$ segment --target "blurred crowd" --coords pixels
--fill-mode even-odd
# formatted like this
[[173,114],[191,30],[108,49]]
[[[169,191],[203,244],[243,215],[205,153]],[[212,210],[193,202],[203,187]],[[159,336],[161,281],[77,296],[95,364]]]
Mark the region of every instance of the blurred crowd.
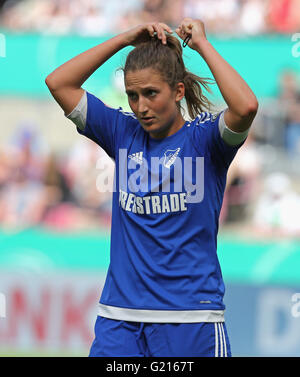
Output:
[[[113,162],[96,144],[84,138],[80,138],[77,144],[66,154],[54,153],[43,139],[36,124],[20,124],[9,143],[0,147],[0,225],[2,229],[17,231],[21,229],[39,225],[59,231],[105,228],[110,225],[111,211],[111,193],[113,177]],[[102,173],[107,183],[101,187],[96,183]]]
[[238,152],[228,172],[227,183],[221,217],[221,223],[234,223],[246,221],[255,229],[255,234],[265,236],[300,236],[300,224],[299,220],[300,202],[300,173],[299,169],[300,157],[300,78],[297,72],[287,69],[282,71],[278,81],[278,96],[270,101],[262,101],[259,111],[255,119],[248,137],[244,145]]
[[143,22],[154,21],[162,21],[173,27],[177,26],[183,17],[201,18],[205,23],[208,33],[222,35],[247,35],[251,36],[272,33],[292,33],[300,30],[300,0],[125,0],[39,0],[0,0],[0,27],[16,32],[36,32],[46,34],[56,34],[63,35],[71,33],[86,36],[97,36],[109,33],[118,33]]
[[282,71],[278,83],[279,90],[277,98],[261,103],[260,108],[245,144],[238,152],[228,172],[227,183],[221,217],[221,223],[234,223],[246,221],[250,224],[252,230],[255,229],[255,234],[264,236],[300,236],[300,224],[299,220],[300,202],[300,173],[299,169],[300,157],[300,77],[296,72],[288,69]]

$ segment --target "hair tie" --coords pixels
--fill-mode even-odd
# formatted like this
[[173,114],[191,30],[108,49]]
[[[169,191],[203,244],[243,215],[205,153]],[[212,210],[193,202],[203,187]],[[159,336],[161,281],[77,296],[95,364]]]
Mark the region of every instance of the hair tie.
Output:
[[187,46],[189,41],[190,41],[191,37],[189,36],[187,36],[184,40],[182,45],[184,49],[186,46]]

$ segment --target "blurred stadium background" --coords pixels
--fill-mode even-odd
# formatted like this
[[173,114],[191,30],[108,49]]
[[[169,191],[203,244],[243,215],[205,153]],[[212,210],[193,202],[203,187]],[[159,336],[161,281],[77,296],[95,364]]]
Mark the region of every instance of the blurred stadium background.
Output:
[[[218,253],[226,285],[226,319],[234,356],[300,356],[300,321],[297,301],[300,290],[300,13],[300,0],[22,0],[0,0],[0,103],[1,125],[0,152],[0,306],[0,355],[17,356],[87,356],[92,339],[97,306],[109,261],[109,243],[111,195],[97,192],[96,182],[100,172],[98,161],[104,154],[95,144],[80,137],[50,95],[44,81],[47,75],[65,61],[112,36],[144,21],[161,20],[174,28],[186,16],[198,17],[205,22],[208,38],[225,59],[229,61],[245,79],[259,99],[260,107],[249,137],[230,168],[220,223]],[[124,63],[126,49],[116,55],[87,81],[83,87],[114,107],[128,108],[121,76],[115,71]],[[184,51],[187,67],[201,76],[211,76],[205,62],[192,51]],[[216,103],[217,110],[226,106],[215,85],[210,99]]]

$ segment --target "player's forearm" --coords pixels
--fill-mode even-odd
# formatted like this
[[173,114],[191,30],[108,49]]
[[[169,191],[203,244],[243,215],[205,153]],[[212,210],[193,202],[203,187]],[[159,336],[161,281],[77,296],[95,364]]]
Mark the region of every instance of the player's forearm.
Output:
[[210,69],[216,81],[222,95],[228,107],[236,114],[242,117],[254,111],[255,112],[257,108],[257,100],[254,94],[247,84],[237,72],[215,49],[208,40],[203,40],[198,43],[197,52],[203,57]]
[[64,87],[80,88],[85,81],[103,64],[112,56],[127,45],[123,34],[120,34],[86,51],[73,58],[57,68],[46,79],[46,84],[54,90]]

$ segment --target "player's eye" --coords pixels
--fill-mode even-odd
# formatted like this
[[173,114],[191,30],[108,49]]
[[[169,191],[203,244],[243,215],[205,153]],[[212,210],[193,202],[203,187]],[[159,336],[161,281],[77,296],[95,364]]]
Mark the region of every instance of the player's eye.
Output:
[[138,97],[137,96],[135,93],[128,92],[130,93],[127,93],[129,99],[133,101],[136,101]]
[[154,97],[157,93],[157,91],[153,90],[148,90],[146,93],[146,95],[150,97]]

